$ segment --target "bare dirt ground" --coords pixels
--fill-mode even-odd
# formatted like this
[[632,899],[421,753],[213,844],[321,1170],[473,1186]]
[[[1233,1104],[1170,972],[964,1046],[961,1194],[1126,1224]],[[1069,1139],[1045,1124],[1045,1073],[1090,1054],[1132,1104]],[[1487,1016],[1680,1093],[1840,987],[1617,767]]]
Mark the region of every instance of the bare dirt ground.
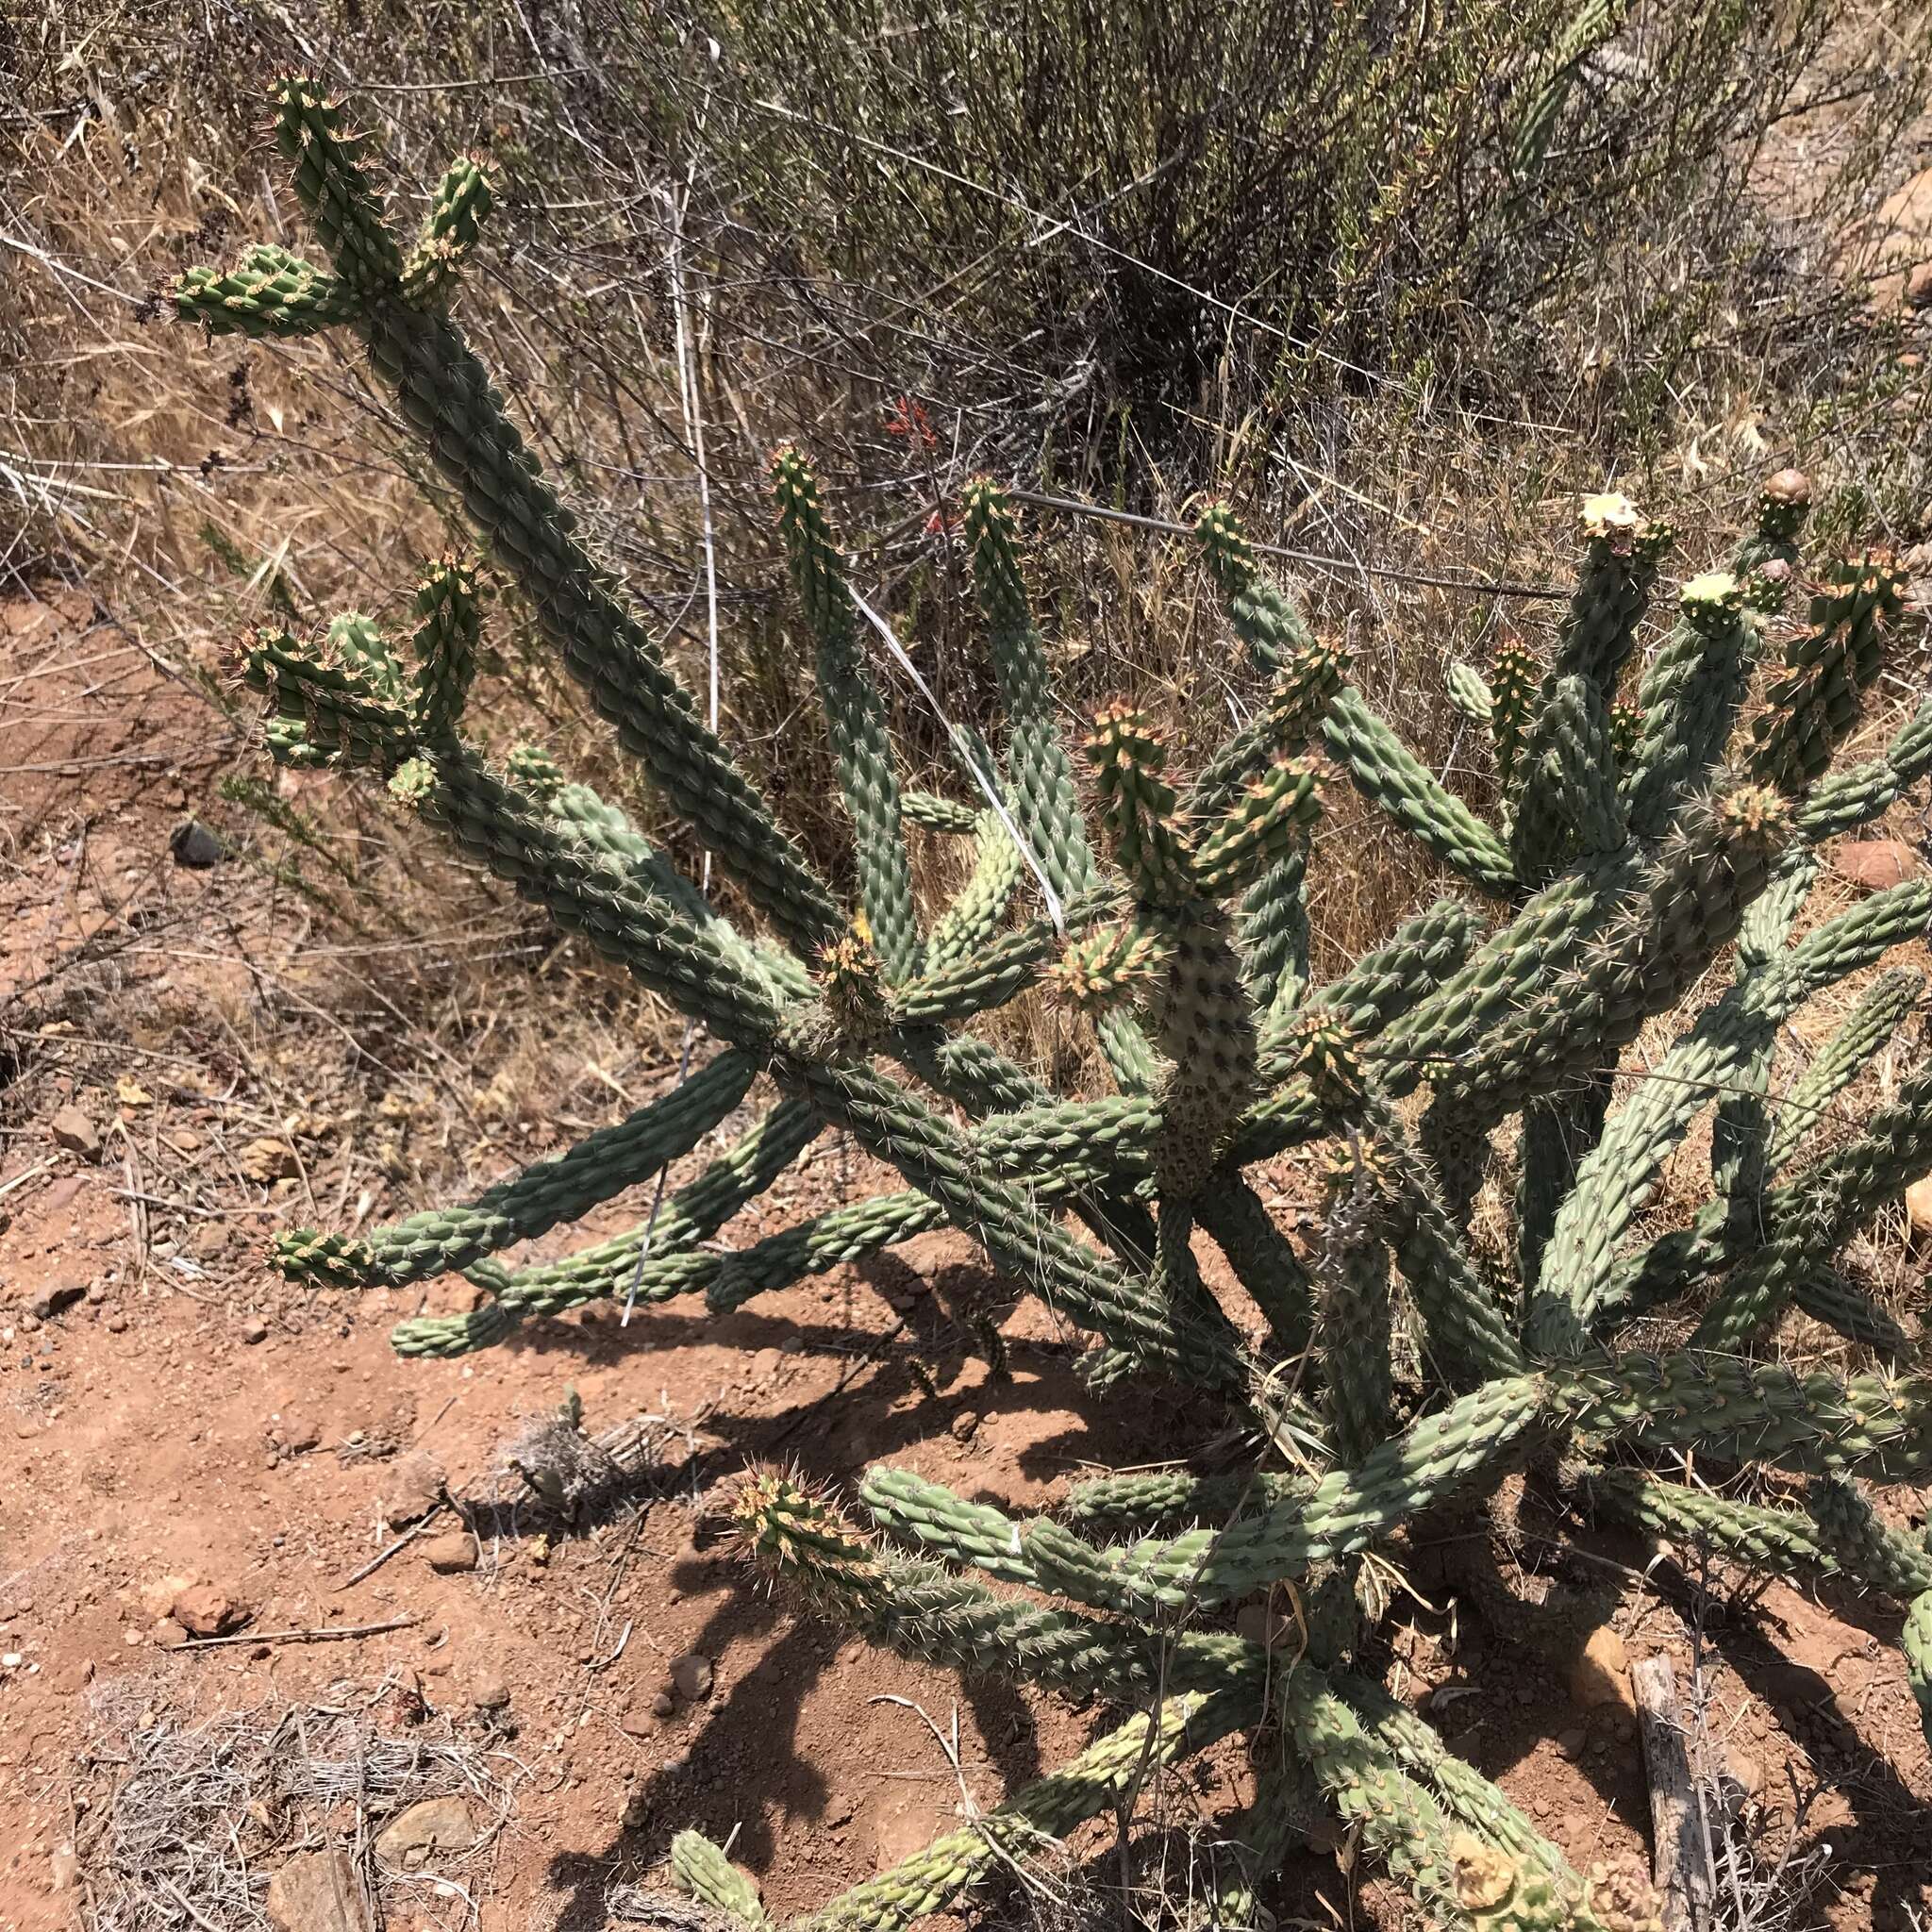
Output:
[[[453,1136],[483,1179],[551,1143],[514,1106],[469,1115],[435,1085],[469,1069],[399,1066],[393,1018],[310,999],[287,961],[305,922],[259,917],[275,884],[233,858],[202,871],[175,863],[169,841],[231,756],[224,725],[71,591],[48,592],[0,622],[0,1928],[260,1925],[265,1878],[322,1844],[348,1845],[380,1924],[595,1928],[615,1883],[651,1883],[675,1829],[693,1824],[730,1846],[780,1917],[807,1908],[1080,1748],[1107,1713],[905,1664],[759,1593],[698,1507],[714,1482],[761,1457],[839,1482],[885,1457],[1024,1511],[1048,1504],[1083,1459],[1158,1460],[1198,1448],[1216,1424],[1156,1392],[1102,1403],[1071,1373],[1072,1345],[1028,1303],[1008,1318],[1013,1380],[993,1386],[944,1313],[981,1265],[962,1240],[937,1236],[711,1321],[694,1305],[531,1324],[508,1345],[453,1362],[398,1360],[385,1336],[422,1298],[291,1290],[264,1267],[263,1239],[279,1225],[387,1216],[431,1199]],[[1791,1855],[1781,1895],[1816,1894],[1790,1923],[1907,1928],[1925,1906],[1932,1779],[1888,1607],[1697,1572],[1622,1536],[1567,1527],[1576,1557],[1558,1559],[1550,1504],[1515,1487],[1458,1533],[1408,1552],[1391,1679],[1581,1863],[1646,1848],[1647,1807],[1626,1666],[1658,1649],[1704,1678],[1706,1720],[1735,1777],[1757,1852]],[[546,1516],[504,1469],[504,1446],[575,1390],[592,1432],[642,1416],[643,1474],[577,1525]],[[1319,1827],[1266,1898],[1284,1924],[1398,1926],[1407,1908]],[[1176,1827],[1140,1881],[1174,1900],[1202,1890],[1214,1844],[1186,1826],[1231,1808],[1248,1771],[1229,1748],[1144,1798]],[[1119,1918],[1110,1830],[1097,1824],[1008,1911]],[[867,1183],[862,1164],[828,1141],[726,1239],[753,1239]],[[406,1786],[464,1795],[471,1838],[415,1860],[375,1845]],[[643,1098],[673,1068],[646,1050],[588,1083],[555,1142]],[[308,1773],[254,1788],[233,1769],[266,1736]],[[200,1779],[214,1792],[189,1833],[166,1810]],[[359,1578],[440,1491],[451,1496],[412,1541]],[[634,1201],[589,1231],[635,1222]]]

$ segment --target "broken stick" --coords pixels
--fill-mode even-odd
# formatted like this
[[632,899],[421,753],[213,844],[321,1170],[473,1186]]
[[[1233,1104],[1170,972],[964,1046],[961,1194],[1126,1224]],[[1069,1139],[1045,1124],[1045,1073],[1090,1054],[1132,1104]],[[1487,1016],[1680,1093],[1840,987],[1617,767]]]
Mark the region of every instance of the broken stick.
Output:
[[1672,1664],[1666,1657],[1655,1656],[1635,1663],[1631,1680],[1640,1717],[1652,1810],[1654,1843],[1654,1882],[1662,1898],[1664,1932],[1708,1932],[1713,1884],[1704,1854],[1697,1799]]

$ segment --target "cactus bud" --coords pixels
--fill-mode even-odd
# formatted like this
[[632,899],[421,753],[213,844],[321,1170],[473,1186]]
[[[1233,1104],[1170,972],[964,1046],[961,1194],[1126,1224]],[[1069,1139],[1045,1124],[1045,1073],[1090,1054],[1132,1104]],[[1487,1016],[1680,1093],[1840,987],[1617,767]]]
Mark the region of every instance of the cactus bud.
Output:
[[564,785],[563,771],[546,749],[526,740],[512,747],[506,759],[506,773],[510,782],[541,804],[549,804]]
[[1519,640],[1506,639],[1495,654],[1491,681],[1492,702],[1491,720],[1491,739],[1498,774],[1507,786],[1511,781],[1541,678],[1536,660]]
[[1359,1194],[1377,1201],[1387,1197],[1397,1178],[1388,1149],[1379,1140],[1364,1135],[1352,1135],[1331,1141],[1324,1153],[1322,1164],[1322,1180],[1332,1200],[1352,1200]]
[[1333,640],[1319,640],[1291,652],[1278,675],[1268,699],[1270,724],[1283,751],[1298,748],[1316,729],[1332,698],[1348,676],[1352,658],[1345,646]]
[[1350,1116],[1358,1107],[1365,1092],[1357,1038],[1353,1028],[1331,1014],[1314,1010],[1297,1017],[1287,1046],[1296,1074],[1307,1080],[1324,1112],[1336,1117]]
[[813,1591],[845,1597],[877,1580],[877,1560],[872,1542],[824,1495],[793,1474],[770,1466],[751,1468],[718,1494],[716,1509],[725,1520],[739,1552],[773,1574]]
[[1254,570],[1253,551],[1230,507],[1224,502],[1210,505],[1196,520],[1195,533],[1216,575],[1224,581],[1245,579]]
[[824,991],[824,1005],[838,1029],[841,1041],[848,1046],[874,1043],[884,1032],[888,1020],[882,966],[873,941],[870,924],[862,912],[854,918],[850,930],[823,948],[818,957],[818,977]]
[[1096,772],[1120,864],[1143,900],[1167,904],[1186,897],[1193,887],[1192,858],[1174,818],[1177,796],[1161,774],[1166,761],[1166,745],[1143,712],[1118,702],[1100,710],[1085,750]]
[[1793,820],[1788,804],[1769,786],[1748,785],[1734,790],[1718,801],[1716,808],[1720,822],[1730,836],[1751,850],[1766,856],[1780,848],[1790,837]]
[[1163,981],[1173,954],[1172,939],[1156,925],[1129,923],[1106,926],[1071,944],[1047,979],[1060,996],[1080,1011],[1095,1016],[1115,1007],[1151,997]]
[[420,808],[434,791],[436,779],[434,768],[427,759],[416,758],[406,760],[389,779],[388,791],[398,804],[412,809]]

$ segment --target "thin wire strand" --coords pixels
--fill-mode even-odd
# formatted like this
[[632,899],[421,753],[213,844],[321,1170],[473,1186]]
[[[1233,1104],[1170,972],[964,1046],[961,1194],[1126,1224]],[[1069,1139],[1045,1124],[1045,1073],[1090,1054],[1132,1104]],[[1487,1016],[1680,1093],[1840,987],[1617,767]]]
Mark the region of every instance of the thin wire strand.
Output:
[[849,591],[854,605],[875,629],[898,663],[912,679],[934,714],[948,734],[956,751],[996,814],[1039,884],[1055,930],[1062,939],[1067,934],[1064,908],[1040,858],[1021,833],[990,774],[982,771],[968,737],[945,713],[929,685],[884,619],[855,591]]
[[[1341,578],[1361,575],[1474,594],[1568,602],[1572,593],[1562,588],[1443,575],[1336,558],[1289,546],[1252,541],[1249,546],[1255,553],[1274,556],[1322,570]],[[1100,506],[1015,487],[1008,491],[1015,500],[1088,518],[1188,537],[1195,535],[1192,527],[1171,520]]]

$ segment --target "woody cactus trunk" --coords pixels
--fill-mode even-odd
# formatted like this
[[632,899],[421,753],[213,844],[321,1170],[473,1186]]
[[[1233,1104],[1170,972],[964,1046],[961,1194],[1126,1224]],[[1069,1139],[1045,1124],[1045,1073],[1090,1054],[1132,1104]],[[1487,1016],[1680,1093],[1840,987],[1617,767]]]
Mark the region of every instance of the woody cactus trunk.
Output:
[[[1584,504],[1575,590],[1545,649],[1450,669],[1450,691],[1491,746],[1501,809],[1486,821],[1407,752],[1218,508],[1199,520],[1200,555],[1268,700],[1197,774],[1176,773],[1151,721],[1117,707],[1068,748],[1000,486],[969,484],[962,517],[1007,729],[997,748],[961,739],[957,797],[904,788],[874,675],[873,636],[805,456],[781,449],[769,472],[856,843],[858,905],[842,905],[707,726],[531,453],[449,311],[491,203],[488,168],[458,161],[406,247],[340,107],[299,78],[276,88],[277,135],[327,265],[268,247],[178,283],[178,313],[218,334],[352,333],[555,650],[757,918],[733,925],[615,808],[528,745],[493,758],[464,727],[479,624],[470,567],[448,559],[425,574],[407,643],[347,613],[318,639],[263,630],[244,651],[276,759],[367,769],[458,845],[700,1024],[717,1051],[676,1091],[464,1204],[358,1235],[300,1230],[275,1243],[291,1279],[391,1287],[460,1272],[479,1291],[471,1312],[403,1323],[404,1354],[453,1357],[594,1298],[700,1296],[716,1311],[948,1223],[1092,1342],[1092,1388],[1159,1376],[1224,1404],[1258,1446],[1249,1467],[1102,1476],[1028,1523],[884,1467],[858,1493],[870,1527],[776,1472],[748,1474],[732,1506],[751,1558],[885,1647],[1129,1706],[1129,1723],[986,1818],[828,1905],[808,1923],[890,1932],[1119,1800],[1149,1770],[1246,1729],[1269,1773],[1230,1833],[1244,1860],[1215,1900],[1222,1922],[1243,1924],[1305,1792],[1316,1792],[1443,1924],[1529,1927],[1646,1924],[1644,1889],[1581,1873],[1371,1674],[1379,1590],[1417,1519],[1535,1456],[1593,1509],[1782,1572],[1839,1572],[1905,1603],[1905,1668],[1932,1713],[1932,1548],[1881,1523],[1860,1487],[1932,1470],[1932,1390],[1905,1373],[1916,1343],[1835,1264],[1847,1240],[1932,1162],[1932,1071],[1912,1070],[1858,1134],[1811,1135],[1921,996],[1913,972],[1875,976],[1795,1084],[1773,1092],[1773,1041],[1802,1005],[1927,931],[1932,882],[1898,884],[1820,922],[1806,913],[1823,843],[1882,814],[1932,767],[1932,700],[1867,761],[1840,767],[1899,613],[1899,577],[1873,553],[1799,577],[1805,479],[1774,476],[1730,565],[1683,583],[1664,639],[1637,663],[1671,536],[1617,495]],[[1324,796],[1344,782],[1424,845],[1459,883],[1338,978],[1312,980],[1304,880]],[[713,1238],[830,1126],[896,1168],[905,1186],[733,1248]],[[973,1019],[1043,983],[1093,1022],[1114,1091],[1061,1096],[971,1030]],[[758,1121],[636,1229],[564,1259],[511,1267],[498,1257],[689,1155],[760,1082],[775,1095]],[[1253,1162],[1321,1145],[1330,1206],[1311,1246],[1289,1239],[1246,1174]],[[1681,1228],[1639,1230],[1666,1158],[1715,1105],[1708,1200]],[[916,901],[906,821],[972,841],[971,881],[948,906]],[[714,1848],[686,1833],[673,1866],[691,1890],[749,1926],[766,1923],[755,1894]],[[1773,1341],[1791,1307],[1838,1331],[1867,1366],[1844,1377],[1784,1367]],[[1729,957],[1728,983],[1636,1079],[1621,1056]],[[1503,1257],[1472,1243],[1471,1207],[1489,1174],[1514,1165],[1515,1236]],[[1257,1594],[1298,1606],[1304,1640],[1271,1656],[1224,1622]],[[1779,1507],[1727,1500],[1717,1472],[1785,1474]],[[1681,1310],[1682,1347],[1629,1349],[1631,1323]],[[1221,1248],[1242,1292],[1211,1291],[1197,1263],[1197,1232]]]

